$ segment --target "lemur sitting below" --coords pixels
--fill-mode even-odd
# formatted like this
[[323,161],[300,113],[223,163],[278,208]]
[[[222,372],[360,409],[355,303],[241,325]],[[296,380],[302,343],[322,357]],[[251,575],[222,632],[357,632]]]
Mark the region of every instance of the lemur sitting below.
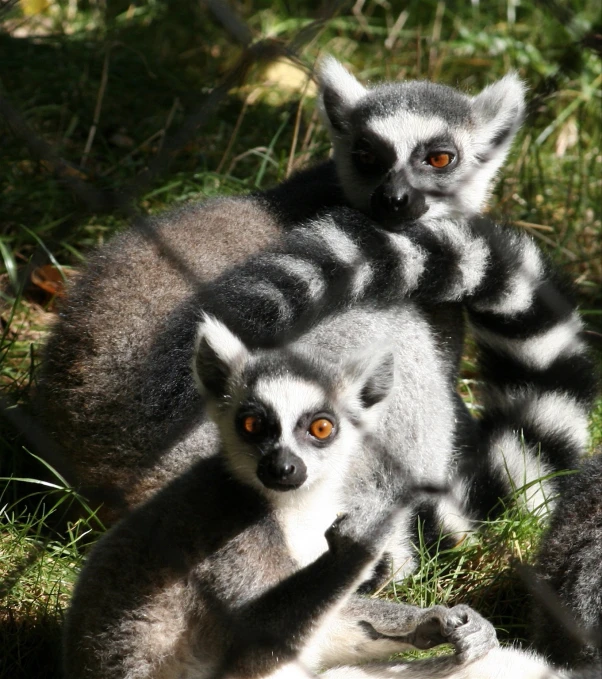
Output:
[[[381,349],[333,362],[317,353],[293,349],[251,351],[222,324],[207,316],[199,327],[194,360],[195,376],[222,443],[218,456],[200,461],[115,526],[95,547],[77,585],[66,624],[64,651],[66,679],[250,679],[296,672],[300,664],[311,671],[387,657],[406,648],[429,648],[448,641],[456,646],[459,665],[479,658],[497,644],[493,627],[468,606],[421,608],[360,597],[353,592],[378,561],[408,508],[381,502],[379,483],[372,488],[373,512],[353,513],[344,487],[354,465],[366,463],[360,452],[382,420],[394,381],[393,354]],[[385,468],[395,460],[374,443],[374,463]]]

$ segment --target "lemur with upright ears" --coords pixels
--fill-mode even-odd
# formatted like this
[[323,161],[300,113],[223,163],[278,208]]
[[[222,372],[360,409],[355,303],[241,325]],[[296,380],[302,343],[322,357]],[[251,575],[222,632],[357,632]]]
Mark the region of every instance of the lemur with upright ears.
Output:
[[219,431],[220,449],[215,457],[200,460],[119,523],[95,546],[77,584],[66,625],[64,652],[66,679],[250,679],[292,671],[297,661],[312,671],[390,656],[405,648],[429,648],[448,641],[457,647],[457,664],[480,657],[497,644],[493,627],[467,606],[421,608],[360,597],[353,592],[380,558],[405,509],[375,499],[383,491],[374,483],[371,515],[354,513],[344,487],[354,465],[365,463],[363,448],[368,445],[377,463],[386,464],[387,452],[369,438],[380,426],[394,383],[394,356],[381,348],[332,362],[318,353],[295,348],[252,352],[222,324],[207,316],[199,328],[193,367],[208,410]]
[[[322,109],[333,141],[335,159],[301,172],[268,192],[186,206],[149,222],[146,231],[128,230],[94,255],[73,289],[46,348],[40,388],[45,419],[68,455],[85,490],[99,489],[101,500],[119,516],[199,460],[212,457],[219,447],[214,425],[208,420],[189,367],[196,323],[202,310],[214,313],[236,331],[250,347],[279,345],[304,333],[304,341],[334,355],[376,341],[390,342],[404,386],[396,392],[386,417],[401,466],[425,482],[455,482],[472,501],[469,512],[483,516],[500,496],[529,485],[530,507],[543,502],[533,481],[552,470],[573,465],[584,445],[593,378],[574,304],[563,292],[560,306],[550,306],[547,290],[559,290],[554,273],[529,238],[489,226],[474,239],[472,216],[482,209],[524,112],[524,86],[511,74],[471,98],[451,88],[424,82],[390,83],[365,88],[335,60],[325,60],[320,71]],[[463,305],[467,306],[481,349],[487,405],[483,421],[473,420],[454,391],[464,334]],[[437,502],[422,509],[430,518],[460,532],[468,526],[464,512],[453,503]],[[201,284],[182,276],[182,267]],[[524,443],[516,433],[524,425]]]

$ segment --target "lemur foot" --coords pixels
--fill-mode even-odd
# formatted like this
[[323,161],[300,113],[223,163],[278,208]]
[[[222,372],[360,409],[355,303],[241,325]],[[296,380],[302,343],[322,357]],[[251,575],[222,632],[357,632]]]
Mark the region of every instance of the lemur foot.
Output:
[[[465,605],[459,605],[452,608],[436,606],[423,610],[420,616],[414,622],[413,629],[400,634],[399,621],[393,616],[388,619],[380,619],[378,623],[364,624],[372,638],[389,638],[408,643],[419,649],[425,650],[449,642],[457,648],[455,658],[459,664],[469,663],[482,657],[493,648],[499,645],[494,627],[485,619],[470,607]],[[403,625],[407,630],[407,620]]]
[[484,656],[492,649],[499,645],[495,629],[492,624],[467,605],[458,605],[448,610],[446,618],[442,623],[442,631],[447,641],[455,646],[456,652],[456,659],[459,664],[466,664],[474,661]]

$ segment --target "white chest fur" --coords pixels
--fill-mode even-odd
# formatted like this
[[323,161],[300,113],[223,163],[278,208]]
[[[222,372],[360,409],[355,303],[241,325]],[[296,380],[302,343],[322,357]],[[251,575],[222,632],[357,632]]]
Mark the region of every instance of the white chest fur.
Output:
[[291,555],[301,568],[313,561],[327,550],[327,543],[324,535],[326,531],[334,521],[343,508],[338,488],[325,484],[302,493],[297,492],[284,499],[276,513],[277,519],[284,534],[285,540]]

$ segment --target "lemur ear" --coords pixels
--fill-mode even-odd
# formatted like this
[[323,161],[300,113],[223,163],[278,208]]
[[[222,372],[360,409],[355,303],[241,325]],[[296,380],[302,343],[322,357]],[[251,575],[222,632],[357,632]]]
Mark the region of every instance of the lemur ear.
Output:
[[511,143],[524,118],[526,86],[519,78],[515,72],[508,74],[500,80],[488,86],[479,94],[472,98],[472,108],[475,121],[478,127],[475,137],[478,145],[477,158],[484,163],[495,159],[500,166],[503,161]]
[[318,72],[320,91],[320,97],[319,108],[325,123],[335,131],[342,132],[346,131],[348,115],[350,111],[357,102],[367,92],[366,88],[333,57],[325,57],[319,67]]
[[345,374],[350,383],[350,387],[356,394],[362,408],[368,409],[384,400],[390,393],[394,385],[394,356],[391,351],[387,350],[378,353],[371,352],[357,355],[348,360],[344,368]]
[[225,395],[228,380],[235,373],[239,371],[248,359],[248,351],[244,345],[225,325],[209,315],[205,315],[198,328],[193,361],[193,371],[197,385],[202,394],[217,397]]

